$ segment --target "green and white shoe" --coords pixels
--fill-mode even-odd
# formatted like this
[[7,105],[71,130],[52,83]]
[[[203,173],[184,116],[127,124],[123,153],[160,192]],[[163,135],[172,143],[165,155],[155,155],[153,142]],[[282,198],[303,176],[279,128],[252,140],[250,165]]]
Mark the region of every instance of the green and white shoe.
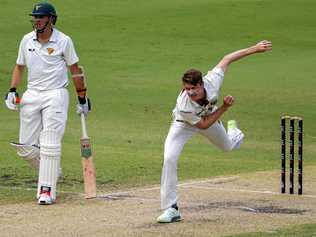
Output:
[[157,222],[162,223],[170,223],[178,221],[182,220],[181,219],[180,212],[174,208],[171,207],[167,209],[157,218]]
[[232,143],[232,149],[239,149],[241,144],[243,143],[244,135],[242,131],[238,128],[237,123],[235,120],[229,120],[227,123],[227,133]]
[[227,130],[238,128],[236,120],[229,120],[227,123]]

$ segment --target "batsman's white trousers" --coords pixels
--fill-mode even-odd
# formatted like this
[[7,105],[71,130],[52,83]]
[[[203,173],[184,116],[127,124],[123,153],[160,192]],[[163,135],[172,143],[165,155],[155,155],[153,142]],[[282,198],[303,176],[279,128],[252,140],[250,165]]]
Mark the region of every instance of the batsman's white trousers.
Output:
[[48,130],[53,129],[57,131],[61,136],[63,136],[65,129],[67,118],[68,109],[69,101],[69,96],[68,92],[66,88],[62,88],[58,89],[44,91],[29,89],[24,93],[21,100],[20,109],[20,127],[19,142],[23,144],[32,145],[39,145],[39,140],[41,130]]
[[229,151],[233,149],[238,148],[243,138],[243,133],[237,128],[233,131],[227,133],[224,127],[220,121],[215,122],[212,126],[207,129],[201,129],[182,122],[178,122],[174,121],[171,125],[169,132],[165,141],[164,152],[164,161],[161,180],[161,208],[164,209],[168,208],[177,202],[177,183],[178,185],[177,167],[178,159],[182,150],[183,150],[184,145],[193,134],[198,133],[204,136],[212,143],[219,148],[224,151]]

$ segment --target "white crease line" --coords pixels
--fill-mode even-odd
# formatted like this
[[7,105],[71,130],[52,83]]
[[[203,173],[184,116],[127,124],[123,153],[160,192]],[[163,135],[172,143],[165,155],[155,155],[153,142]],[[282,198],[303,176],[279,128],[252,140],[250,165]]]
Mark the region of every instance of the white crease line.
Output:
[[126,196],[120,197],[119,195],[117,196],[106,195],[106,196],[101,195],[97,195],[97,199],[102,199],[113,201],[117,201],[121,200],[120,198],[124,199],[140,201],[147,202],[160,202],[160,199],[149,198],[133,196]]
[[[222,177],[211,179],[195,181],[186,182],[178,184],[178,187],[185,187],[185,186],[198,184],[220,182],[231,181],[235,180],[239,178],[238,176],[231,176],[229,177]],[[143,192],[149,191],[160,190],[160,186],[155,186],[153,187],[140,189],[125,191],[110,193],[102,194],[100,195],[104,197],[109,196],[122,195],[126,195],[130,193]]]
[[[199,189],[214,190],[222,191],[233,192],[239,192],[256,193],[264,194],[275,195],[286,195],[288,194],[283,194],[278,192],[257,190],[252,190],[240,189],[222,188],[218,187],[204,186],[183,186],[183,188],[195,188]],[[290,196],[298,196],[310,198],[316,198],[316,195],[299,195],[295,194]],[[289,193],[288,195],[290,195]]]
[[180,187],[194,184],[211,183],[222,182],[233,181],[239,178],[239,176],[231,176],[229,177],[217,178],[205,180],[196,181],[181,183],[177,186]]
[[239,206],[241,207],[236,207],[236,208],[249,211],[253,212],[257,212],[257,210],[249,207],[243,206]]
[[[211,179],[200,180],[194,181],[185,182],[178,184],[178,187],[185,187],[185,186],[198,184],[209,183],[224,182],[231,181],[235,180],[239,178],[239,176],[230,176],[228,177],[219,177]],[[97,194],[97,197],[102,198],[107,198],[111,199],[111,196],[115,196],[126,195],[133,193],[140,192],[144,192],[151,191],[160,190],[160,186],[153,186],[155,187],[144,188],[140,189],[123,191],[101,194]],[[22,190],[33,191],[37,191],[37,188],[30,188],[16,187],[0,186],[0,188],[2,188],[14,190]],[[82,196],[84,196],[84,193],[74,192],[69,192],[61,190],[57,190],[57,192],[61,193],[70,194],[74,194]],[[112,197],[113,200],[116,197]],[[129,198],[131,197],[126,197]]]

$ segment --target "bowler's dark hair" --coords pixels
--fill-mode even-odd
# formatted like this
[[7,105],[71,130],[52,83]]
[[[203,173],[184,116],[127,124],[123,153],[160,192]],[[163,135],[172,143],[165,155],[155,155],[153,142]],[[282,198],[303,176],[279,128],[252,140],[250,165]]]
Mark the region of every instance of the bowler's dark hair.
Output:
[[195,86],[199,83],[200,83],[204,82],[202,80],[202,73],[198,70],[194,69],[190,69],[184,73],[182,78],[182,82],[184,83],[188,83]]

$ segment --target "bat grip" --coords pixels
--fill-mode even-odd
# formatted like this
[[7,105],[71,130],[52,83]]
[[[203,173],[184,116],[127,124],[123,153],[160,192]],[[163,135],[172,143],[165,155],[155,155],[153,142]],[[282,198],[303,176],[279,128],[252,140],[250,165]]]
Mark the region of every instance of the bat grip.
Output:
[[82,132],[82,136],[83,138],[87,138],[88,137],[87,133],[86,122],[84,113],[81,113],[81,118]]

